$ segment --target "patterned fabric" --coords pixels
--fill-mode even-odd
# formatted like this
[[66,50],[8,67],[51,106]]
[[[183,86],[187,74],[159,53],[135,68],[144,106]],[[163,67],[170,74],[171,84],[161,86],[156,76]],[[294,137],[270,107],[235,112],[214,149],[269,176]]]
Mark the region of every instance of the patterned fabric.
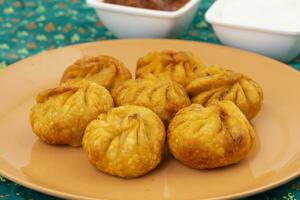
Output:
[[[115,39],[112,33],[106,29],[98,19],[93,10],[87,7],[83,0],[0,0],[0,69],[21,59],[45,50],[72,44],[100,40]],[[212,28],[203,20],[203,16],[208,7],[212,4],[213,0],[202,0],[201,6],[190,30],[181,39],[203,41],[220,44],[220,42],[213,33]],[[41,199],[50,200],[57,200],[58,198],[45,195],[26,188],[10,181],[0,176],[0,200],[24,200],[37,200]],[[249,200],[259,199],[268,200],[295,200],[300,199],[300,177],[280,187],[245,199]],[[289,64],[300,71],[300,57]]]

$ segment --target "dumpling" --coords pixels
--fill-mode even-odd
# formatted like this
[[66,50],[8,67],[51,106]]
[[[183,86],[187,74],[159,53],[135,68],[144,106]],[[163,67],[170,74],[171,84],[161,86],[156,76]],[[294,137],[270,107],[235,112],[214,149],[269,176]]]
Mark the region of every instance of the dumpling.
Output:
[[258,84],[249,78],[242,74],[236,73],[232,71],[223,69],[218,67],[208,67],[206,70],[206,76],[201,77],[197,78],[192,81],[187,85],[186,89],[188,93],[191,97],[192,103],[197,103],[201,104],[205,106],[210,104],[214,100],[229,100],[234,102],[246,116],[249,120],[250,119],[254,118],[260,110],[262,105],[263,99],[263,94],[262,90]]
[[172,80],[180,84],[184,87],[192,80],[195,78],[203,75],[203,70],[206,66],[200,59],[190,52],[182,51],[166,51],[158,52],[154,51],[149,53],[143,57],[138,60],[136,71],[136,76],[139,78],[146,74],[151,73],[157,75],[163,73],[167,74]]
[[247,119],[234,103],[230,101],[215,101],[205,108],[199,104],[194,104],[179,111],[172,120],[168,128],[167,138],[170,151],[173,155],[173,156],[184,164],[193,168],[202,169],[206,169],[215,168],[237,163],[243,159],[251,149],[255,135],[253,128]]
[[176,112],[182,108],[190,105],[190,100],[183,87],[176,83],[166,76],[161,76],[157,77],[151,74],[147,74],[144,78],[133,80],[129,80],[119,85],[116,89],[112,91],[112,95],[116,106],[127,105],[135,105],[144,106],[150,109],[158,115],[165,124],[168,124],[170,120],[176,113]]
[[132,76],[128,69],[124,65],[122,62],[110,56],[101,55],[94,57],[84,57],[78,60],[66,69],[60,82],[64,82],[68,80],[81,79],[87,79],[95,82],[109,90],[113,89],[117,85],[124,81],[132,78]]
[[163,154],[165,139],[165,129],[163,124],[157,115],[147,108],[139,106],[120,106],[112,109],[106,113],[101,115],[87,126],[83,140],[83,149],[86,152],[91,163],[100,170],[109,174],[125,178],[129,178],[141,176],[147,173],[156,167],[160,163]]
[[103,87],[90,81],[82,80],[75,83],[67,83],[55,88],[49,89],[38,94],[36,98],[36,103],[31,110],[30,115],[30,119],[32,130],[40,139],[49,144],[65,144],[76,147],[81,145],[84,131],[88,123],[94,119],[96,119],[99,114],[106,112],[113,107],[113,100],[109,92]]

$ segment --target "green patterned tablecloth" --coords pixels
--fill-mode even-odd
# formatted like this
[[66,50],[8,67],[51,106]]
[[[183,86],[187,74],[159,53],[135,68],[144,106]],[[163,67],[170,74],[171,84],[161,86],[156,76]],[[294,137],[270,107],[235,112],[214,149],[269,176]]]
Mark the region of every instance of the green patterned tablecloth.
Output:
[[[45,50],[72,44],[100,40],[115,39],[114,35],[104,27],[95,14],[93,10],[89,8],[85,5],[84,0],[0,0],[0,69],[21,59]],[[211,4],[213,0],[203,0],[201,6],[190,30],[181,39],[194,40],[215,43],[220,43],[214,34],[211,28],[203,19],[203,14]],[[53,200],[58,198],[45,195],[26,188],[12,182],[0,176],[0,200],[22,199],[31,200],[45,199],[46,200]],[[295,200],[300,199],[300,178],[298,178],[282,186],[264,193],[247,198],[249,200],[257,199],[274,200]],[[300,57],[289,64],[300,71]]]

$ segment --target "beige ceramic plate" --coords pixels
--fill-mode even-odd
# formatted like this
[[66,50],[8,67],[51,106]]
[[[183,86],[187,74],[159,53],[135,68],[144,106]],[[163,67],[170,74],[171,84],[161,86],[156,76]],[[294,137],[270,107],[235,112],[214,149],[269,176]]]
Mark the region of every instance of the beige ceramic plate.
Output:
[[[279,185],[299,175],[300,171],[300,73],[283,64],[267,58],[250,53],[230,48],[203,43],[168,40],[117,40],[113,41],[91,43],[68,47],[45,52],[17,63],[0,72],[0,92],[1,96],[0,113],[0,174],[18,183],[39,191],[61,197],[76,199],[90,199],[94,198],[115,200],[124,199],[132,200],[145,199],[153,200],[164,199],[183,199],[188,200],[210,198],[237,198],[263,191]],[[257,139],[254,147],[246,159],[236,165],[220,169],[203,171],[191,169],[181,164],[170,157],[166,158],[155,171],[141,178],[126,180],[109,176],[98,171],[90,164],[81,148],[75,148],[60,146],[52,146],[42,143],[31,131],[28,118],[30,108],[34,103],[34,98],[38,91],[57,85],[60,77],[65,67],[84,55],[91,55],[106,54],[114,56],[124,61],[133,72],[137,59],[149,51],[162,49],[189,50],[202,57],[210,64],[218,64],[244,73],[255,79],[263,87],[265,99],[261,113],[253,120],[257,133]]]

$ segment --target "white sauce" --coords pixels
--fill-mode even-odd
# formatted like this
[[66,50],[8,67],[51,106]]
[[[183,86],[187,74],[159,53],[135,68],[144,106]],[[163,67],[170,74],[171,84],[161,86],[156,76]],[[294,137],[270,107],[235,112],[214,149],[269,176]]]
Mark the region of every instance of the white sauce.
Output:
[[300,0],[226,0],[221,9],[220,16],[223,21],[230,23],[249,26],[259,28],[263,28],[288,31],[300,31]]

